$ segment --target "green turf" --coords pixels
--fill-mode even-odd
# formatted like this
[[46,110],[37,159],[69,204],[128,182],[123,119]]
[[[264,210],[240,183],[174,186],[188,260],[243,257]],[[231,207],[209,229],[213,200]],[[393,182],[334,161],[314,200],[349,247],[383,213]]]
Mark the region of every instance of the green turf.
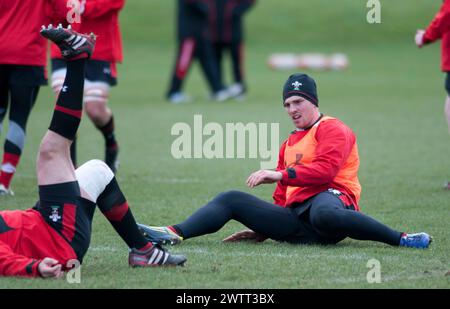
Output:
[[[292,128],[281,106],[281,86],[289,72],[271,72],[265,65],[269,53],[315,51],[346,53],[350,60],[350,68],[343,72],[308,72],[318,80],[320,105],[323,112],[340,118],[353,128],[358,137],[361,162],[360,179],[363,187],[361,207],[364,212],[399,230],[429,232],[436,239],[429,250],[399,249],[376,243],[346,240],[335,246],[295,246],[268,241],[262,244],[222,244],[220,239],[243,227],[232,221],[218,233],[190,240],[171,250],[188,256],[187,267],[172,269],[129,269],[127,265],[127,248],[99,212],[95,217],[91,246],[82,269],[82,284],[70,285],[64,281],[11,279],[0,279],[0,288],[269,288],[305,288],[309,287],[352,288],[450,288],[450,277],[445,275],[450,269],[450,247],[449,232],[450,193],[440,189],[445,180],[450,178],[450,145],[443,113],[443,74],[439,72],[439,49],[437,45],[418,51],[412,42],[416,27],[424,27],[437,9],[441,1],[382,1],[382,25],[368,25],[365,21],[365,1],[346,0],[337,2],[309,0],[261,0],[248,19],[247,73],[250,91],[246,102],[208,103],[203,79],[196,64],[187,81],[186,90],[196,99],[191,105],[171,106],[162,100],[173,59],[172,1],[128,1],[122,18],[125,43],[125,62],[120,68],[120,85],[112,91],[111,104],[116,118],[118,139],[121,146],[119,181],[137,218],[143,223],[158,225],[177,223],[218,193],[228,189],[244,190],[269,200],[273,189],[271,185],[249,190],[244,186],[247,175],[259,167],[259,159],[209,160],[176,160],[171,157],[170,147],[174,137],[170,135],[171,126],[180,121],[192,123],[194,114],[203,114],[203,122],[280,122],[280,143]],[[42,90],[29,122],[27,146],[13,184],[15,198],[0,198],[0,209],[25,209],[33,204],[37,195],[34,161],[40,140],[48,125],[54,100],[48,86]],[[103,157],[102,139],[85,117],[79,135],[79,161]],[[381,262],[382,284],[370,284],[366,282],[367,262],[373,257]]]

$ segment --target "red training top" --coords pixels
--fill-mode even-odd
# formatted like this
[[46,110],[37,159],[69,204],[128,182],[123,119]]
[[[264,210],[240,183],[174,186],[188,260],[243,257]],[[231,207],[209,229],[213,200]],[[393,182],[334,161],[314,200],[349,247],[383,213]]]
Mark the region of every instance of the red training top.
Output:
[[46,25],[51,22],[56,23],[65,19],[66,12],[68,12],[67,4],[67,0],[1,0],[0,5],[0,64],[30,65],[39,66],[46,66],[46,54],[47,40],[40,35],[40,30],[42,25]]
[[439,39],[442,39],[441,50],[441,69],[446,72],[450,71],[450,0],[445,0],[440,9],[426,30],[423,38],[425,44],[431,43]]
[[[75,23],[71,24],[72,28],[79,33],[94,33],[97,38],[94,52],[91,59],[112,62],[119,62],[123,61],[122,46],[119,23],[119,13],[125,4],[125,0],[86,0],[85,9],[81,16],[81,23]],[[51,49],[51,58],[62,58],[60,50],[55,44],[52,44]]]
[[[346,206],[352,205],[359,211],[358,203],[361,189],[357,176],[359,161],[355,136],[351,129],[339,120],[331,117],[323,117],[319,123],[307,130],[298,130],[293,132],[280,148],[277,171],[282,173],[282,180],[278,182],[273,195],[274,203],[283,207],[291,207],[295,203],[300,203],[321,192],[331,189],[337,189],[343,194],[339,196]],[[287,153],[295,158],[286,158]],[[294,153],[298,144],[298,153]],[[285,152],[289,146],[291,152]],[[287,161],[295,161],[290,163],[286,166]]]
[[44,220],[40,213],[32,209],[27,210],[0,211],[0,276],[16,276],[35,277],[39,276],[38,269],[38,265],[44,257],[48,257],[56,259],[62,264],[64,268],[69,260],[77,259],[75,252],[66,240],[60,235],[49,225]]

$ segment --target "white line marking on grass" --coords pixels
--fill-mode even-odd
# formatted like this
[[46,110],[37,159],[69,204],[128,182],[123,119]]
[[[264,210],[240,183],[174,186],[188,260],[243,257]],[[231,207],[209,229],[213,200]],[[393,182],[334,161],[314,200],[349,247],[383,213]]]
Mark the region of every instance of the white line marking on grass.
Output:
[[117,252],[121,250],[116,247],[106,246],[92,246],[94,247],[90,247],[89,250],[97,252]]
[[194,179],[170,178],[166,179],[162,178],[152,178],[150,182],[159,183],[166,183],[170,184],[183,183],[205,183],[205,181],[203,180],[198,179]]
[[[206,181],[201,179],[193,178],[160,178],[142,177],[142,179],[148,182],[153,183],[165,183],[169,184],[184,183],[206,183]],[[37,175],[33,174],[21,174],[16,176],[17,179],[23,178],[24,179],[35,179]],[[208,181],[209,184],[212,181]]]
[[[335,258],[344,259],[363,260],[367,259],[368,255],[356,254],[342,254],[338,255],[322,254],[307,254],[307,256],[301,256],[301,253],[297,254],[274,253],[262,252],[221,252],[220,255],[225,256],[235,256],[254,257],[256,256],[274,258],[280,258],[284,259],[289,258],[302,258],[306,259],[317,258],[322,258],[337,259]],[[210,254],[214,253],[209,250],[201,248],[183,248],[179,250],[184,253],[203,254]]]

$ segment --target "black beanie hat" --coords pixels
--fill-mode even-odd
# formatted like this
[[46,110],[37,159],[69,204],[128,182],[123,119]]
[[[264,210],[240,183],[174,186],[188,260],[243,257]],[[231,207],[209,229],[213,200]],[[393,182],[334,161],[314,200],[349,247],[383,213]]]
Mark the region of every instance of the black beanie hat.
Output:
[[302,97],[306,99],[318,107],[318,99],[316,85],[315,81],[307,75],[302,73],[297,73],[292,75],[291,75],[285,83],[283,89],[283,102],[288,98],[292,96],[298,96]]

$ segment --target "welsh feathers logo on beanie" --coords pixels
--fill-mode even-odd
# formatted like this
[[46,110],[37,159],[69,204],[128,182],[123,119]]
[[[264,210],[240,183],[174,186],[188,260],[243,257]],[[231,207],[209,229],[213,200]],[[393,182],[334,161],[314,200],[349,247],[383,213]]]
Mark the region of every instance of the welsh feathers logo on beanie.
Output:
[[301,73],[297,73],[292,75],[291,75],[285,83],[283,89],[283,102],[288,98],[292,96],[299,96],[304,98],[312,103],[318,107],[318,102],[317,89],[315,81],[309,76],[305,74]]

